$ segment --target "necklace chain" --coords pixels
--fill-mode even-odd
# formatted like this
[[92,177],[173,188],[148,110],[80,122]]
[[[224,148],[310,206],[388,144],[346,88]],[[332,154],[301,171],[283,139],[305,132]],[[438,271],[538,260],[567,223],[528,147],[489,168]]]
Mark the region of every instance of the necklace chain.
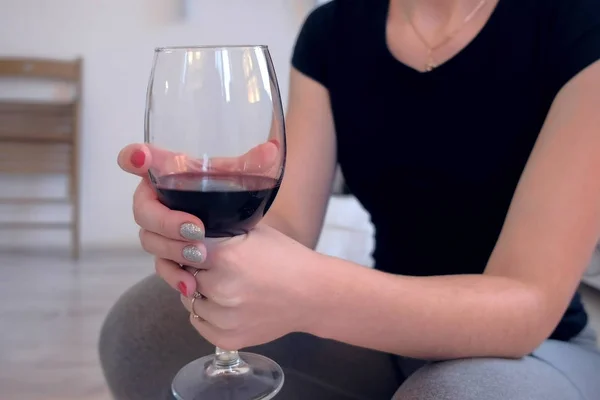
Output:
[[430,72],[438,66],[435,61],[433,54],[435,51],[445,45],[455,37],[477,14],[486,4],[488,0],[481,0],[473,10],[468,14],[460,25],[446,36],[442,41],[435,45],[431,46],[414,24],[412,20],[409,16],[406,8],[403,9],[406,20],[410,23],[411,27],[416,35],[426,48],[427,50],[427,61],[425,67],[426,72]]

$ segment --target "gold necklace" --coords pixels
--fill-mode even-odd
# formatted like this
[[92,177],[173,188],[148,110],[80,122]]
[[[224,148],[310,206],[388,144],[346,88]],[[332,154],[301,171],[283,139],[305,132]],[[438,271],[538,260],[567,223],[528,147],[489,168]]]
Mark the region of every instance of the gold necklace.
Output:
[[470,12],[459,26],[444,38],[441,42],[434,46],[431,46],[415,26],[406,9],[406,7],[403,8],[405,18],[410,24],[415,34],[427,49],[427,61],[425,67],[426,72],[430,72],[438,66],[435,62],[433,55],[434,52],[446,44],[469,23],[486,4],[488,0],[481,0],[475,8]]

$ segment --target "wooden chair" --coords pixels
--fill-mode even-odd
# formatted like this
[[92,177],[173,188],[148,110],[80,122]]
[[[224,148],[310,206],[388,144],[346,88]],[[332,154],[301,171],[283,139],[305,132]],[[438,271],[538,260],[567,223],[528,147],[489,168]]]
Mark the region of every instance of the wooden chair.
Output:
[[66,101],[53,100],[41,101],[4,99],[0,99],[0,174],[66,175],[68,179],[68,188],[66,198],[0,198],[0,204],[34,205],[68,203],[71,207],[71,221],[64,223],[22,222],[0,223],[0,229],[69,229],[71,233],[72,258],[79,259],[80,240],[79,147],[79,120],[81,93],[81,59],[70,61],[63,61],[43,59],[0,58],[0,78],[8,78],[51,81],[71,84],[74,89],[74,95]]

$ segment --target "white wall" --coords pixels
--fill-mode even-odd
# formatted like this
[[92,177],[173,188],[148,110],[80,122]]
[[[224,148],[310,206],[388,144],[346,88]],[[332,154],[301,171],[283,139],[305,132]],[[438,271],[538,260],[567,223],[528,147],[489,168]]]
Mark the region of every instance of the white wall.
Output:
[[[306,13],[315,4],[314,0],[14,0],[0,0],[0,55],[28,55],[61,58],[82,56],[84,60],[84,87],[82,133],[82,241],[84,249],[108,246],[137,246],[137,228],[131,217],[131,198],[137,179],[120,171],[115,162],[119,149],[127,143],[143,141],[143,120],[145,93],[154,47],[165,45],[204,44],[266,44],[270,46],[285,99],[287,92],[290,53],[298,28]],[[68,244],[68,234],[64,232],[0,232],[0,247],[29,245],[39,247]],[[68,209],[57,207],[40,208],[1,206],[0,220],[23,218],[59,220],[68,217]],[[62,188],[57,180],[34,180],[12,179],[11,184],[0,183],[4,192],[61,192]],[[182,7],[186,3],[191,6],[191,15],[183,16]]]

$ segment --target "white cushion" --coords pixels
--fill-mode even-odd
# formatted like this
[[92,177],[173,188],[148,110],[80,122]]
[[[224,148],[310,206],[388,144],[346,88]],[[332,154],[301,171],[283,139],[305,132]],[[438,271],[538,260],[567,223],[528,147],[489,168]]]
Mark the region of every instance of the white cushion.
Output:
[[370,267],[374,264],[371,255],[374,244],[374,240],[373,236],[374,230],[370,220],[370,216],[354,196],[333,196],[330,200],[325,219],[323,230],[316,250],[321,253],[351,261],[361,265]]

